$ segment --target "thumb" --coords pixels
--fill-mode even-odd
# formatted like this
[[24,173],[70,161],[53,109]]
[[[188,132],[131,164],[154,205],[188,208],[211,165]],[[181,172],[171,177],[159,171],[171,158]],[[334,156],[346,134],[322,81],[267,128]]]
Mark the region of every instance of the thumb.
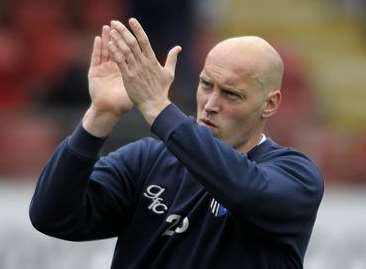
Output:
[[181,52],[182,48],[180,46],[176,46],[170,50],[167,56],[164,68],[166,70],[173,76],[174,76],[175,72],[176,65],[177,61],[178,54]]

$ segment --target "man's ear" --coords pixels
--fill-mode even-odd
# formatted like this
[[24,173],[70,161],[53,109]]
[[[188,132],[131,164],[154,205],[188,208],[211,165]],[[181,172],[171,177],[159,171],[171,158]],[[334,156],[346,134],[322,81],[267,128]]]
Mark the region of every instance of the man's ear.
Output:
[[280,90],[277,90],[270,92],[267,97],[267,99],[265,103],[265,107],[262,114],[262,118],[267,119],[265,118],[270,118],[271,116],[275,114],[279,107],[281,102],[282,96],[281,92]]

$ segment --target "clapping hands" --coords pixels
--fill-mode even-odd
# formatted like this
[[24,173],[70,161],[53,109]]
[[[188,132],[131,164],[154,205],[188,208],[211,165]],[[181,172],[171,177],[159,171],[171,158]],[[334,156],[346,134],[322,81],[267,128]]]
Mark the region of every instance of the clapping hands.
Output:
[[83,119],[83,124],[84,128],[94,135],[100,137],[108,135],[121,117],[126,113],[131,110],[134,104],[139,109],[149,124],[151,124],[157,116],[170,102],[168,97],[168,93],[175,76],[175,69],[178,55],[182,48],[178,46],[171,49],[168,54],[165,65],[162,67],[157,59],[146,34],[140,24],[135,18],[129,19],[129,24],[131,31],[119,21],[112,21],[110,26],[104,25],[101,36],[95,37],[88,77],[89,85],[89,91],[91,99],[91,105]]

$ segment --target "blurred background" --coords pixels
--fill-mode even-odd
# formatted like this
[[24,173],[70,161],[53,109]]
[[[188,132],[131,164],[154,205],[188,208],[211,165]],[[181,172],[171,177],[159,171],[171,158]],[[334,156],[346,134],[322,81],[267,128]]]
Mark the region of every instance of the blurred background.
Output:
[[[217,42],[228,37],[240,35],[259,35],[274,45],[285,60],[285,74],[281,109],[271,122],[267,134],[279,143],[297,148],[312,157],[319,166],[326,179],[326,191],[306,257],[305,269],[366,269],[366,263],[366,157],[366,107],[366,0],[279,0],[275,1],[219,0],[182,0],[178,1],[158,0],[60,0],[51,2],[46,0],[1,0],[0,7],[0,268],[109,268],[115,240],[81,243],[71,243],[46,237],[35,231],[30,224],[27,211],[37,178],[44,164],[59,142],[76,127],[89,104],[87,81],[87,72],[93,37],[99,33],[103,24],[108,24],[112,18],[126,22],[132,15],[140,20],[148,34],[158,58],[163,62],[169,49],[179,43],[183,48],[177,67],[176,79],[171,92],[171,99],[188,114],[195,115],[195,90],[206,53]],[[105,145],[104,154],[123,144],[151,134],[143,119],[136,111],[132,111],[116,129]]]

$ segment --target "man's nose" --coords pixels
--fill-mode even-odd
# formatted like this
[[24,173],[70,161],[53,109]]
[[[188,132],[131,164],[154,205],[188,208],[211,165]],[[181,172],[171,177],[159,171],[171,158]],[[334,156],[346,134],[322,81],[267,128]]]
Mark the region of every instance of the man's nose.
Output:
[[214,92],[212,92],[208,97],[207,101],[204,107],[205,111],[209,113],[216,112],[218,112],[220,108],[220,102],[218,93]]

